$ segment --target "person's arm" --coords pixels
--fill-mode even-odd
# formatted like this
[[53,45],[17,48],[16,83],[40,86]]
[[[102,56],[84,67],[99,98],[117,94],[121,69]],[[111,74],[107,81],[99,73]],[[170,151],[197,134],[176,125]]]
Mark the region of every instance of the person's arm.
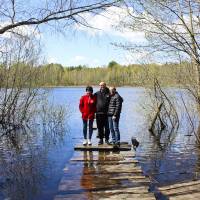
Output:
[[83,113],[84,101],[82,96],[79,103],[79,109],[81,113]]
[[114,114],[115,117],[120,115],[122,103],[122,100],[120,96],[117,96],[116,99],[116,106]]
[[94,113],[96,113],[96,110],[97,98],[98,97],[94,96]]

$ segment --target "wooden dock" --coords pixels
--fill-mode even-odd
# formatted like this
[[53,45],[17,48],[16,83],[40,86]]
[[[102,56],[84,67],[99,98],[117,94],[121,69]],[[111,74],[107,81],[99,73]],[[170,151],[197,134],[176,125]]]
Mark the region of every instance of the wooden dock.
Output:
[[131,145],[130,145],[127,143],[121,143],[120,146],[106,145],[108,144],[98,145],[85,145],[87,146],[82,145],[78,145],[74,147],[74,150],[77,151],[130,151],[131,149]]
[[60,182],[57,195],[55,196],[54,200],[79,200],[77,199],[86,200],[94,200],[98,199],[103,200],[112,200],[116,199],[137,200],[139,199],[144,200],[155,200],[154,194],[148,191],[150,182],[149,178],[144,176],[141,168],[138,162],[134,157],[135,157],[134,151],[122,151],[114,152],[109,149],[105,151],[94,151],[90,150],[84,151],[79,151],[75,152],[74,156],[64,169],[64,173],[63,177]]

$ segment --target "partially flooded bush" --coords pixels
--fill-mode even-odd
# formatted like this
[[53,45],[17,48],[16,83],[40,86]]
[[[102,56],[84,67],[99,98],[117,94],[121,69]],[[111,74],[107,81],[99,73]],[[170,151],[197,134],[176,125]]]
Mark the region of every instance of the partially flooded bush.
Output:
[[163,143],[170,143],[174,138],[178,130],[179,126],[179,117],[176,108],[175,104],[173,101],[172,97],[168,97],[168,96],[167,92],[162,89],[157,79],[155,79],[153,88],[147,90],[147,94],[149,101],[145,106],[146,107],[143,106],[148,117],[149,124],[149,130],[156,140],[160,142],[162,140]]

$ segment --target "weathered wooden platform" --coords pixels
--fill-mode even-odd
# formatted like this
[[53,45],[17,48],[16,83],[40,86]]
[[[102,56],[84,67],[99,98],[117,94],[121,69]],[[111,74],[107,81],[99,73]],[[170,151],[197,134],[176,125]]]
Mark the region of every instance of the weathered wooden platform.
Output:
[[137,200],[139,199],[144,200],[155,200],[154,194],[150,193],[148,190],[150,181],[149,178],[144,176],[141,168],[138,164],[138,161],[134,158],[136,154],[132,151],[123,151],[118,152],[104,151],[77,151],[74,156],[64,169],[64,173],[63,177],[60,182],[57,195],[55,196],[54,200],[73,200],[77,199],[86,200],[112,200],[116,199]]
[[167,186],[161,187],[158,188],[159,191],[164,197],[165,195],[166,199],[173,200],[199,200],[200,198],[200,181],[189,181],[191,182],[180,183]]
[[130,151],[131,149],[131,145],[130,145],[126,143],[121,143],[120,146],[106,145],[108,144],[98,145],[85,145],[87,146],[82,145],[78,145],[74,147],[74,150],[79,151]]

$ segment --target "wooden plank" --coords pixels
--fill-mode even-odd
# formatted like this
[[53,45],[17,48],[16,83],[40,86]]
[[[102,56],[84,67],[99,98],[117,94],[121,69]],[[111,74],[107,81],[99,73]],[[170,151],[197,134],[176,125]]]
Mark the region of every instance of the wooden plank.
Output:
[[192,193],[187,194],[174,196],[170,196],[170,198],[168,199],[173,200],[199,200],[200,198],[200,193],[191,192],[193,193],[191,194]]
[[140,183],[140,185],[144,185],[145,183],[149,184],[150,182],[151,181],[147,178],[139,178],[139,179],[132,176],[128,177],[127,175],[127,177],[125,176],[121,177],[123,176],[119,177],[114,177],[109,179],[112,180],[120,180],[120,181],[124,180],[133,181],[133,183]]
[[112,165],[127,164],[137,164],[138,162],[138,160],[130,160],[126,161],[128,160],[113,161],[106,161],[108,160],[102,161],[101,160],[99,161],[95,164],[100,165]]
[[[141,174],[144,172],[140,169],[120,169],[120,171],[116,170],[110,171],[101,171],[101,174],[105,174],[116,175],[121,173],[125,174],[129,174],[129,172],[132,176],[133,173],[139,174],[137,173]],[[98,175],[100,173],[98,172],[93,172],[89,171],[91,172],[86,172],[83,174],[89,174],[93,175],[94,174]]]
[[113,164],[115,165],[100,165],[99,168],[100,169],[112,170],[111,171],[114,169],[119,170],[123,170],[128,169],[126,170],[131,169],[141,169],[141,166],[136,166],[133,164],[121,164],[117,165]]
[[199,185],[197,186],[195,186],[191,188],[191,187],[182,188],[174,189],[169,190],[161,192],[165,195],[170,196],[186,195],[189,193],[192,195],[194,193],[198,193],[200,197],[200,190]]
[[102,200],[119,200],[117,199],[122,200],[120,199],[127,200],[155,200],[155,198],[153,194],[135,194],[126,193],[122,194],[112,194],[107,197],[99,198]]
[[148,178],[142,175],[136,176],[138,175],[130,175],[128,176],[124,175],[121,175],[113,177],[110,179],[137,179],[142,180]]
[[92,146],[94,145],[88,146],[78,145],[74,147],[74,150],[79,151],[116,151],[114,150],[123,151],[130,151],[131,149],[131,145],[121,145],[118,147],[110,145],[104,145]]
[[83,156],[75,157],[70,160],[70,161],[74,161],[87,162],[91,162],[96,161],[96,162],[98,161],[99,163],[104,162],[112,162],[123,161],[124,159],[125,158],[121,155],[116,156],[114,155],[107,155],[109,156],[101,157],[102,156],[98,157],[97,156],[91,157],[86,157],[86,158]]
[[[131,146],[129,147],[133,146],[127,142],[120,142],[120,145],[118,146]],[[115,145],[111,144],[108,144],[104,143],[100,145],[96,144],[96,146],[110,146],[111,147]],[[82,144],[78,144],[81,146],[82,146]]]
[[90,194],[90,195],[86,192],[85,192],[81,194],[74,194],[58,195],[53,199],[56,200],[80,200],[78,199],[84,200],[93,199],[98,200],[96,199],[105,200],[114,200],[118,199],[131,200],[155,200],[155,198],[153,194],[129,194],[131,193],[125,194],[117,194],[105,195],[105,197],[101,195],[100,195],[97,197],[93,195],[93,193]]
[[123,160],[120,158],[111,158],[108,160],[104,160],[97,158],[87,159],[87,160],[83,158],[73,158],[69,161],[74,162],[100,162],[98,163],[104,162],[108,162],[119,161]]
[[137,187],[122,187],[119,189],[111,189],[113,190],[108,189],[103,191],[98,191],[94,193],[99,193],[114,194],[126,193],[135,194],[146,194],[150,193],[148,191],[148,186],[141,186]]
[[118,161],[114,160],[109,160],[111,161],[107,160],[101,160],[95,159],[91,160],[77,159],[74,158],[69,161],[75,164],[77,162],[81,162],[79,163],[84,162],[92,162],[96,165],[112,165],[127,164],[138,164],[138,160],[118,160],[120,161],[116,160]]
[[200,186],[200,180],[196,181],[194,181],[179,183],[167,186],[159,187],[159,190],[162,191],[166,190],[175,189],[183,187],[191,186],[198,185],[199,184]]
[[199,200],[200,198],[200,182],[199,180],[197,181],[193,181],[181,183],[174,184],[167,186],[159,187],[158,189],[162,194],[166,196],[171,200],[186,200],[184,199],[191,200]]
[[127,151],[129,152],[124,151],[123,153],[123,151],[119,153],[125,158],[131,158],[132,161],[132,158],[136,157],[135,156],[135,152],[133,151]]

